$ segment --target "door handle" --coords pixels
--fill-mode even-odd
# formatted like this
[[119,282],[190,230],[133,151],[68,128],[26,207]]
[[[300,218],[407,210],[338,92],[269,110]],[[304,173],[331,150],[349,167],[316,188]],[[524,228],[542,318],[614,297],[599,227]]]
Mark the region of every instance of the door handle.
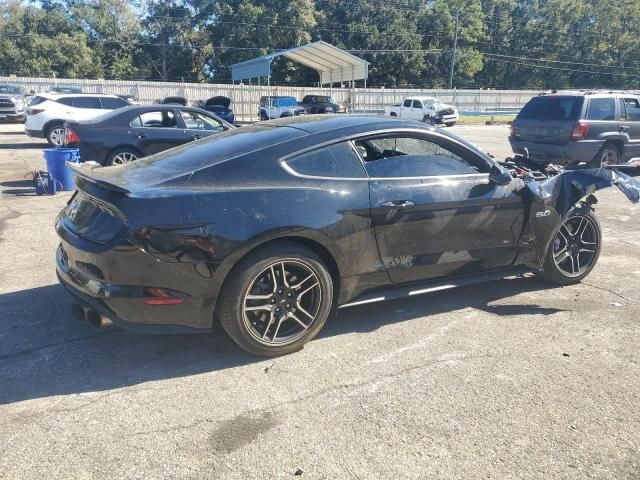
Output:
[[410,208],[415,206],[415,202],[414,202],[410,200],[396,200],[392,201],[386,201],[381,203],[380,206],[390,208]]
[[203,138],[199,135],[194,135],[189,138],[192,140],[197,140],[201,138]]
[[135,136],[140,139],[141,138],[147,137],[146,136],[146,134],[142,133],[136,133]]

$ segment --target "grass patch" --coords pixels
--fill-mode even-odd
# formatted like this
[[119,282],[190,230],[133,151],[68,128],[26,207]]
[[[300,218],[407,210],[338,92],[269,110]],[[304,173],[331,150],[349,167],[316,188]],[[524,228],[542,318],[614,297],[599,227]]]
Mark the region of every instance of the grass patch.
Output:
[[509,122],[514,120],[516,115],[512,115],[475,116],[469,115],[461,115],[458,123],[461,125],[484,125],[488,122],[494,121],[492,124],[505,125]]

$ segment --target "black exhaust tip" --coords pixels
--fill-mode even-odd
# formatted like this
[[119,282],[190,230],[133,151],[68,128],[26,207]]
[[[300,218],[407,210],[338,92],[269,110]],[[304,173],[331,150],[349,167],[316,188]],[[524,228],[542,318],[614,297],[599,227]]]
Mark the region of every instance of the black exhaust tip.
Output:
[[74,318],[78,320],[82,321],[86,319],[85,314],[85,310],[80,304],[76,303],[74,303],[71,307],[71,312]]
[[89,308],[86,312],[86,320],[92,325],[96,327],[100,327],[102,322],[101,317],[97,310],[93,308]]

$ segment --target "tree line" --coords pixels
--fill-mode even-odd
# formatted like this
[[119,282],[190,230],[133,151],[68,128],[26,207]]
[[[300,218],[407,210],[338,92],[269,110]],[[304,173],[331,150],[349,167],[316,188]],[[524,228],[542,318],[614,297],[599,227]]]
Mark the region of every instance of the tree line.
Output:
[[[153,80],[230,83],[230,64],[322,39],[371,62],[368,85],[389,87],[447,87],[458,25],[453,86],[460,88],[640,88],[640,0],[236,0],[224,1],[202,0],[42,0],[38,1],[0,0],[0,75]],[[281,58],[273,64],[272,84],[316,85],[317,73]]]

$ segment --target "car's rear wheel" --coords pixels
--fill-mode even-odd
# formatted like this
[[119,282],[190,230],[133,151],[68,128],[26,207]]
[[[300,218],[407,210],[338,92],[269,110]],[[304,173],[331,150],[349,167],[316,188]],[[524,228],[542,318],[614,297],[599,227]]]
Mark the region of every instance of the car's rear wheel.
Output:
[[238,345],[253,354],[264,356],[278,356],[299,350],[319,332],[331,312],[333,297],[333,280],[323,261],[314,251],[296,243],[284,242],[265,246],[248,255],[236,265],[225,282],[218,305],[217,315],[223,328]]
[[123,165],[135,161],[142,156],[135,150],[128,148],[120,148],[111,152],[108,156],[107,161],[107,165]]
[[598,153],[595,158],[593,163],[595,167],[615,165],[619,165],[621,160],[621,155],[620,151],[616,145],[612,143],[606,143]]
[[390,115],[392,117],[397,117],[397,114],[395,112],[391,112]]
[[46,139],[50,145],[56,147],[60,147],[64,145],[65,134],[65,130],[62,124],[55,125],[49,126],[46,132]]
[[571,285],[579,282],[589,274],[596,264],[600,254],[602,234],[600,225],[593,211],[584,207],[580,207],[571,211],[556,232],[547,253],[543,268],[542,277],[549,281],[562,285]]
[[450,122],[446,123],[446,125],[447,127],[451,127],[455,125],[457,123],[455,122]]

